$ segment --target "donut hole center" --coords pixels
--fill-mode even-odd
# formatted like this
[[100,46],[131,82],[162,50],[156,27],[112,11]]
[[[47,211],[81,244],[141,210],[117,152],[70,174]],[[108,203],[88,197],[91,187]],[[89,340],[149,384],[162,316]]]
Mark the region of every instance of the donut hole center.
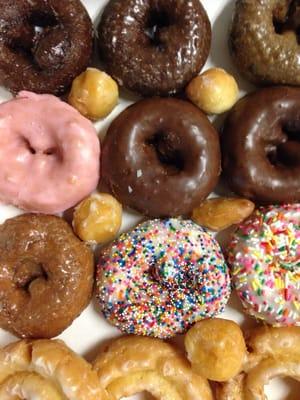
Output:
[[158,48],[163,49],[163,43],[161,37],[161,32],[172,25],[172,21],[168,12],[165,10],[152,9],[149,13],[144,30],[144,32],[149,41],[151,45]]
[[185,165],[185,161],[182,153],[180,149],[180,142],[177,135],[171,132],[159,132],[147,140],[146,144],[151,147],[154,151],[158,160],[165,170],[167,171],[168,175],[175,175],[180,173],[184,169]]
[[41,154],[47,156],[56,156],[57,158],[61,158],[61,157],[57,149],[58,148],[52,147],[47,148],[44,150],[38,150],[35,148],[34,147],[27,138],[23,138],[23,143],[24,141],[25,146],[29,152],[33,155]]
[[28,17],[27,19],[19,29],[17,36],[12,39],[10,43],[10,48],[15,52],[22,55],[27,61],[34,65],[40,70],[39,66],[35,61],[35,52],[38,45],[40,41],[47,33],[51,29],[52,29],[58,25],[58,21],[55,16],[55,15],[49,12],[37,11],[33,11]]
[[281,129],[282,130],[281,139],[281,143],[272,144],[268,145],[266,149],[267,156],[271,164],[275,166],[291,167],[296,166],[300,166],[300,124],[296,123],[292,123],[283,125]]
[[274,29],[276,34],[283,35],[293,33],[296,37],[298,44],[300,44],[300,5],[299,0],[293,0],[288,7],[275,9],[273,16],[273,23]]
[[28,292],[32,283],[36,280],[42,278],[43,280],[47,280],[48,276],[42,264],[29,259],[25,259],[17,265],[14,274],[13,281],[17,288],[22,289]]
[[291,378],[288,377],[284,378],[275,378],[271,381],[265,386],[265,392],[267,400],[298,400],[299,396],[299,382]]

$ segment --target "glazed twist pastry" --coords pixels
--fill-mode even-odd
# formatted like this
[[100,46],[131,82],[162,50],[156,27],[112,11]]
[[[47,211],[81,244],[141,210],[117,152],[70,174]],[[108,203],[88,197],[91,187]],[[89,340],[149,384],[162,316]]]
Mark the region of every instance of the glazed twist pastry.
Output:
[[35,341],[21,341],[11,344],[0,350],[0,400],[15,400],[19,399],[36,400],[107,400],[107,394],[100,386],[96,375],[87,362],[67,348],[65,344],[60,341],[39,340]]
[[247,342],[250,352],[243,368],[243,372],[224,384],[219,385],[217,393],[217,400],[265,400],[264,387],[273,379],[277,377],[289,377],[300,381],[300,328],[296,327],[273,328],[269,327],[263,327],[254,331]]
[[212,395],[207,381],[199,375],[193,373],[186,359],[181,355],[170,345],[160,340],[151,338],[129,336],[118,339],[110,344],[97,358],[94,363],[94,368],[98,374],[101,386],[107,389],[112,398],[116,400],[146,391],[156,398],[163,400],[212,400]]

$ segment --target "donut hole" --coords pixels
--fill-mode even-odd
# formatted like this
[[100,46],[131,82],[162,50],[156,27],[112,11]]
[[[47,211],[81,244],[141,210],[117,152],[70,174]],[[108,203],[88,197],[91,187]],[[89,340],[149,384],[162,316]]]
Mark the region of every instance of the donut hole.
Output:
[[34,155],[34,154],[38,153],[36,151],[27,138],[24,137],[22,138],[26,148],[27,148],[30,153]]
[[298,0],[293,0],[290,4],[286,9],[280,8],[274,10],[273,17],[273,23],[274,29],[276,34],[282,35],[284,34],[293,32],[295,34],[298,44],[300,44],[300,5],[298,5]]
[[268,383],[265,387],[265,395],[268,400],[299,400],[299,382],[289,377],[285,377],[283,378],[275,378]]
[[266,148],[267,157],[272,165],[277,166],[289,167],[294,166],[300,166],[300,128],[296,120],[296,122],[283,125],[281,129],[281,142],[274,144],[269,144]]
[[184,170],[185,164],[185,160],[181,150],[180,149],[180,141],[177,135],[171,132],[158,132],[145,142],[152,149],[153,149],[158,160],[165,170],[167,171],[168,175],[175,175],[179,173]]
[[163,50],[163,43],[161,39],[161,31],[169,27],[173,24],[170,14],[166,10],[160,9],[162,10],[156,9],[151,9],[147,18],[146,21],[144,32],[149,41],[151,45],[160,49]]
[[24,25],[20,27],[18,35],[12,40],[10,44],[10,48],[15,52],[20,54],[32,64],[39,68],[39,66],[35,64],[34,55],[35,50],[39,41],[44,35],[48,30],[58,25],[58,22],[55,16],[49,12],[37,11],[33,11],[29,16]]
[[28,292],[32,283],[36,280],[41,278],[48,281],[48,276],[42,264],[29,259],[25,259],[17,265],[14,274],[13,281],[17,288],[22,289]]

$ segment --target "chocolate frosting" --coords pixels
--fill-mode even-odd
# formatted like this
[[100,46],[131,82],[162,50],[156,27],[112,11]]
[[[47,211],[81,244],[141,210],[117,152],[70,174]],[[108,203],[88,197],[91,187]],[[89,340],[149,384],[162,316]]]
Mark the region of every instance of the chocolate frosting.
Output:
[[287,87],[274,87],[260,90],[245,97],[237,103],[226,120],[222,135],[223,168],[225,176],[231,189],[240,195],[251,199],[259,203],[284,203],[300,201],[300,89]]
[[141,101],[128,108],[116,118],[110,127],[104,142],[102,156],[102,174],[103,178],[120,202],[147,215],[155,217],[172,216],[187,214],[205,198],[213,189],[217,183],[220,172],[220,150],[218,134],[205,115],[195,106],[185,101],[174,99],[153,98]]
[[146,96],[173,94],[183,89],[192,78],[197,75],[205,63],[208,56],[211,42],[211,27],[207,14],[199,0],[184,1],[180,0],[110,0],[104,11],[98,30],[99,34],[99,47],[102,60],[105,64],[107,70],[118,82],[122,86]]
[[0,0],[1,17],[0,26],[0,83],[15,93],[22,90],[27,90],[39,93],[63,94],[71,84],[74,78],[86,69],[91,57],[93,41],[93,30],[92,23],[85,8],[79,0],[69,0],[65,1],[55,0]]

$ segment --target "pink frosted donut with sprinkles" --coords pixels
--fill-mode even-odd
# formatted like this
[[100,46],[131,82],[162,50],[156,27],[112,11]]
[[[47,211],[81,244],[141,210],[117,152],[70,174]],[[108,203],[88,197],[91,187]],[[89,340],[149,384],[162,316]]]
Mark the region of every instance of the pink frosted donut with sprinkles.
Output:
[[300,204],[263,207],[255,211],[246,221],[242,223],[234,234],[228,251],[228,262],[231,268],[233,283],[247,313],[274,326],[300,325]]
[[201,319],[210,318],[223,311],[230,295],[230,278],[228,269],[219,245],[209,233],[191,221],[172,218],[164,220],[153,220],[142,223],[129,233],[122,234],[110,247],[105,249],[100,257],[97,272],[97,287],[96,291],[101,310],[108,321],[126,333],[163,338],[171,337],[186,331],[190,325]]

